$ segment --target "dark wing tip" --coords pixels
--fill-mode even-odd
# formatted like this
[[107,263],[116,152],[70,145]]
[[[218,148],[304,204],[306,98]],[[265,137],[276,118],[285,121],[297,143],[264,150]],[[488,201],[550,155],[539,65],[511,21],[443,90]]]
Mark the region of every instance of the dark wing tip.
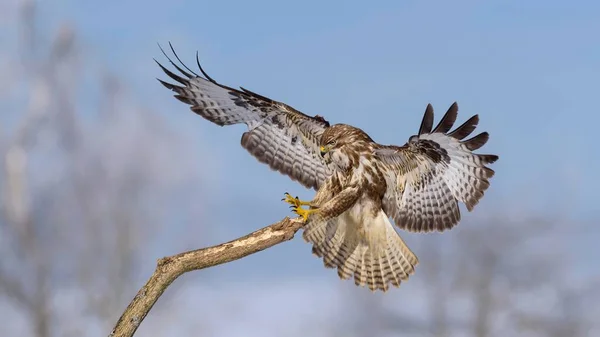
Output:
[[[180,73],[191,79],[195,77],[201,77],[201,76],[189,68],[180,58],[174,48],[171,42],[168,42],[171,51],[176,60],[179,62],[179,65],[174,62],[165,51],[159,43],[158,46],[165,57],[166,57],[170,64],[174,66]],[[201,65],[199,58],[199,53],[200,52],[196,51],[196,63],[201,73],[205,78],[207,80],[219,86],[223,87],[227,89],[233,89],[220,84],[211,77],[206,72]],[[171,77],[176,76],[182,78],[176,75],[169,71],[157,61],[162,70],[166,73]],[[174,78],[176,80],[181,83],[180,81]]]
[[491,164],[495,162],[499,159],[499,156],[495,155],[491,155],[487,154],[484,155],[480,154],[475,155],[480,158],[485,164]]
[[[196,62],[202,76],[199,75],[187,66],[183,62],[179,57],[174,48],[170,41],[169,46],[171,51],[173,55],[180,65],[176,64],[169,56],[165,51],[159,43],[158,46],[165,57],[166,57],[170,64],[174,66],[179,72],[187,77],[186,79],[170,71],[163,66],[157,61],[155,60],[157,63],[166,74],[173,79],[178,82],[185,85],[189,85],[189,81],[195,78],[201,78],[210,82],[220,87],[237,93],[241,93],[240,91],[227,86],[221,84],[216,81],[210,76],[205,71],[200,63],[199,58],[199,53],[200,52],[196,51]],[[182,69],[185,68],[186,70]]]
[[458,106],[456,102],[454,102],[447,111],[433,131],[433,133],[439,132],[440,133],[445,133],[449,131],[451,129],[455,122],[458,114]]
[[483,132],[469,139],[464,141],[463,143],[469,150],[473,151],[478,149],[485,145],[489,139],[489,133],[487,132]]
[[186,79],[172,72],[155,59],[154,60],[157,64],[162,70],[167,75],[174,80],[182,84],[187,86],[189,83],[189,79]]
[[[169,46],[173,54],[180,64],[195,76],[198,77],[199,75],[193,71],[183,63],[175,51],[170,41],[169,42]],[[172,63],[179,71],[183,73],[190,78],[193,76],[189,74],[184,71],[179,67],[172,62]]]
[[[197,77],[198,75],[187,67],[181,60],[178,56],[173,47],[171,43],[169,41],[169,45],[172,52],[175,57],[184,68],[185,68],[190,72],[187,72],[173,61],[165,51],[159,43],[157,43],[159,48],[165,57],[166,57],[170,64],[174,66],[180,73],[184,75],[189,79],[190,79],[196,76]],[[162,67],[164,71],[164,67],[160,66]]]
[[201,65],[200,61],[199,60],[199,53],[200,52],[196,51],[196,61],[197,65],[203,76],[205,76],[206,79],[215,84],[218,84],[214,79],[207,74]]
[[433,125],[434,113],[433,108],[431,104],[428,104],[425,111],[419,130],[418,135],[431,132]]
[[478,115],[474,115],[461,125],[447,135],[456,139],[461,140],[470,135],[476,128],[479,122],[479,117]]
[[177,92],[179,92],[179,89],[181,89],[181,87],[172,84],[164,81],[158,78],[156,79],[164,86],[168,89]]

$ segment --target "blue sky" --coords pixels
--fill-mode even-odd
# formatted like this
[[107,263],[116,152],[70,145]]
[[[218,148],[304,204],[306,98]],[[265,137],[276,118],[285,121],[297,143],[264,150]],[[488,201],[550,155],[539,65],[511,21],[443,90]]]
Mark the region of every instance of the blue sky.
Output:
[[[189,119],[188,125],[217,141],[220,153],[232,153],[219,159],[231,164],[243,162],[251,173],[261,175],[254,182],[261,185],[272,173],[242,155],[238,145],[239,129],[223,130],[185,113],[186,108],[168,97],[167,92],[152,80],[156,77],[164,77],[152,63],[152,57],[162,59],[155,43],[173,42],[181,57],[191,63],[197,49],[208,72],[223,83],[242,86],[290,104],[308,113],[325,115],[331,121],[355,124],[363,128],[377,140],[386,143],[403,143],[416,129],[426,103],[432,103],[439,116],[454,100],[458,101],[462,119],[479,112],[482,130],[490,131],[491,140],[484,150],[498,153],[502,159],[494,166],[498,172],[487,203],[496,197],[510,202],[516,190],[532,195],[531,207],[544,208],[548,203],[559,204],[568,193],[573,213],[587,215],[594,206],[593,196],[600,183],[592,177],[600,167],[592,142],[585,136],[593,134],[598,117],[593,108],[600,54],[599,38],[593,34],[600,26],[596,19],[600,4],[586,3],[501,1],[417,2],[377,2],[367,6],[351,2],[343,6],[309,1],[288,5],[272,2],[194,2],[176,1],[169,5],[152,3],[144,6],[137,2],[110,2],[94,5],[65,1],[60,14],[76,23],[91,46],[87,52],[109,62],[111,69],[124,75],[147,104],[174,118]],[[550,184],[557,193],[538,193]]]
[[[155,43],[173,42],[183,60],[192,66],[197,49],[206,70],[220,82],[233,86],[241,86],[289,104],[307,113],[323,115],[331,121],[358,125],[382,143],[404,143],[417,129],[426,103],[432,103],[439,117],[454,100],[459,102],[459,122],[476,113],[480,114],[480,129],[490,132],[491,140],[482,150],[499,154],[501,159],[493,166],[497,173],[479,209],[501,212],[503,208],[540,212],[565,212],[570,217],[589,219],[599,210],[595,196],[600,184],[595,175],[600,169],[595,142],[591,141],[600,120],[595,105],[600,69],[600,38],[594,32],[600,31],[600,4],[593,2],[525,1],[428,1],[380,1],[365,5],[359,2],[333,3],[310,1],[283,4],[276,1],[231,2],[209,1],[174,1],[169,4],[156,2],[114,1],[93,4],[76,1],[62,1],[62,5],[49,8],[52,20],[67,19],[77,25],[86,44],[86,53],[108,63],[107,67],[125,78],[138,98],[194,137],[205,158],[221,169],[211,171],[219,190],[210,191],[215,206],[210,217],[227,227],[218,229],[213,240],[229,238],[280,218],[289,211],[279,198],[286,191],[308,198],[312,193],[258,163],[239,146],[239,137],[245,126],[222,128],[210,124],[191,113],[154,79],[165,77],[151,59],[163,59]],[[244,214],[230,212],[231,205],[241,205]]]
[[[146,106],[169,119],[172,124],[190,137],[198,148],[197,165],[206,168],[211,184],[203,193],[212,212],[203,216],[215,226],[213,235],[201,241],[215,243],[241,235],[288,215],[288,209],[280,200],[285,191],[310,199],[312,192],[271,171],[246,153],[238,144],[244,126],[220,128],[194,115],[154,79],[165,77],[151,58],[165,61],[156,44],[171,41],[182,59],[192,67],[196,49],[208,73],[223,84],[243,87],[287,103],[307,113],[323,115],[333,123],[341,122],[360,126],[379,142],[401,144],[417,131],[426,103],[433,103],[437,121],[454,100],[459,102],[459,123],[476,113],[480,115],[480,131],[488,131],[492,137],[482,151],[499,154],[491,189],[473,214],[466,214],[465,226],[485,212],[562,214],[568,218],[589,221],[597,218],[600,163],[595,135],[600,121],[597,104],[600,68],[600,3],[592,1],[404,1],[340,2],[300,1],[289,3],[274,1],[173,1],[169,2],[115,1],[92,2],[61,0],[41,4],[45,25],[52,27],[65,20],[74,24],[84,42],[84,53],[100,66],[120,75],[130,86],[131,93]],[[218,273],[224,270],[248,270],[260,265],[267,270],[276,264],[279,275],[325,279],[330,285],[338,282],[334,272],[322,269],[321,262],[310,255],[310,248],[298,237],[292,242],[214,271],[223,279],[234,281],[235,273]],[[579,236],[573,246],[592,248],[593,241]],[[185,235],[188,224],[177,223],[173,235]],[[174,253],[157,248],[157,255]],[[283,263],[294,258],[297,264]]]

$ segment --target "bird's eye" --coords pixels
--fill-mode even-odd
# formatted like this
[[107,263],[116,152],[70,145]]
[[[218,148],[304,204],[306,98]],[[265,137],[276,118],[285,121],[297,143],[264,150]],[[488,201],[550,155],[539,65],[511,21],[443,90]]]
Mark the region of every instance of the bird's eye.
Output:
[[335,140],[330,141],[327,145],[330,147],[332,147],[336,145],[337,143],[337,141]]

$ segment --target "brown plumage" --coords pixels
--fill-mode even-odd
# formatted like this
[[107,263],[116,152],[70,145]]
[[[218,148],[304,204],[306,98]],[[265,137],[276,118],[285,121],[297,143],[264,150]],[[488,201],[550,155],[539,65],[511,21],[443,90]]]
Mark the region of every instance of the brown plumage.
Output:
[[479,121],[477,114],[451,132],[457,117],[458,107],[455,102],[434,129],[433,107],[427,106],[418,134],[411,137],[404,146],[382,145],[375,142],[363,131],[353,126],[342,124],[332,125],[321,116],[311,117],[289,106],[242,88],[238,90],[218,83],[208,76],[198,64],[202,76],[196,74],[182,64],[183,68],[168,59],[181,75],[177,75],[159,64],[165,73],[181,85],[158,81],[176,93],[175,97],[191,106],[192,111],[217,125],[246,124],[249,130],[242,135],[241,145],[261,162],[309,188],[317,189],[317,194],[313,200],[306,202],[287,196],[286,201],[294,205],[294,210],[306,220],[303,236],[313,247],[313,253],[322,258],[326,267],[336,268],[341,279],[353,278],[357,285],[365,285],[374,290],[388,290],[390,284],[398,286],[413,273],[418,260],[393,227],[390,217],[399,228],[416,232],[443,231],[453,227],[460,221],[459,200],[471,211],[483,196],[495,171],[485,166],[497,160],[497,156],[472,153],[487,142],[489,135],[484,132],[464,141],[475,129]]

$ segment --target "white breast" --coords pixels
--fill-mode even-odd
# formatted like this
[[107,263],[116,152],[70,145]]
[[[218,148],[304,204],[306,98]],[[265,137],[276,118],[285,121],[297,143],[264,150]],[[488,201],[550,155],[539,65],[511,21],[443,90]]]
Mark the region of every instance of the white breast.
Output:
[[339,220],[347,225],[348,230],[353,231],[362,242],[368,243],[371,247],[374,243],[385,242],[387,236],[390,230],[395,232],[388,216],[380,209],[375,215],[373,211],[374,206],[372,201],[363,195],[356,204],[341,215]]

